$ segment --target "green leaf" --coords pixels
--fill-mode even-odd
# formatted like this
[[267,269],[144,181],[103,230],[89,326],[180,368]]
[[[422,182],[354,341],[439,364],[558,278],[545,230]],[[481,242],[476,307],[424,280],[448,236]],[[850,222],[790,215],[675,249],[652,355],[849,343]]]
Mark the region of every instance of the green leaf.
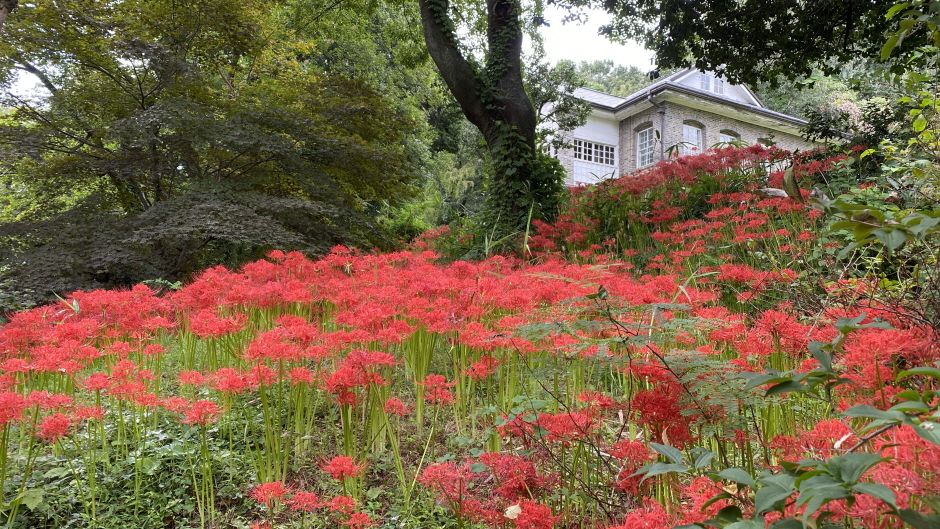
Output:
[[921,113],[915,118],[912,124],[913,130],[916,132],[921,132],[925,130],[927,126],[927,120],[923,113]]
[[713,519],[723,524],[733,523],[742,519],[742,511],[736,506],[731,505],[723,508],[717,513]]
[[43,500],[43,489],[28,489],[18,496],[18,498],[31,512],[42,504]]
[[64,467],[54,467],[45,473],[42,477],[49,479],[54,479],[63,477],[71,474],[71,472],[68,468],[63,466]]
[[923,402],[922,394],[914,390],[904,390],[897,394],[896,393],[896,398],[906,400],[919,401]]
[[709,450],[701,449],[697,449],[699,452],[695,454],[693,465],[694,469],[700,469],[708,467],[714,458],[715,454]]
[[700,511],[703,512],[710,506],[715,503],[724,499],[729,499],[734,497],[730,493],[726,492],[721,492],[708,500],[700,506]]
[[890,56],[893,50],[896,46],[900,37],[900,33],[895,33],[890,36],[883,46],[880,53],[880,57],[882,61],[887,60]]
[[756,484],[754,478],[746,471],[743,469],[734,467],[725,469],[719,472],[718,476],[725,480],[748,486],[753,488]]
[[767,389],[765,393],[766,396],[770,396],[778,394],[794,392],[803,392],[809,389],[808,385],[792,380],[779,383]]
[[759,521],[751,519],[746,520],[742,520],[725,526],[724,529],[765,529],[765,523],[763,520]]
[[902,2],[892,6],[892,7],[888,9],[885,16],[886,20],[889,20],[895,17],[897,14],[910,6],[909,2]]
[[791,496],[794,491],[793,489],[786,489],[777,485],[770,484],[764,486],[757,490],[755,497],[755,507],[758,515],[775,510],[778,503],[779,503]]
[[786,518],[788,519],[783,519],[776,522],[769,529],[804,529],[802,523],[798,520],[791,518]]
[[892,422],[897,422],[903,419],[903,415],[898,412],[891,412],[878,409],[868,405],[858,405],[844,411],[842,415],[846,417],[855,418],[867,418]]
[[861,322],[867,317],[867,313],[864,312],[854,318],[838,318],[834,325],[841,333],[846,334],[857,329],[861,328]]
[[926,515],[911,509],[900,509],[899,515],[903,521],[915,529],[937,529],[940,525],[940,515]]
[[919,436],[935,445],[940,446],[940,423],[929,421],[925,421],[918,425],[913,425],[913,429]]
[[659,475],[677,472],[686,472],[690,469],[686,465],[665,463],[657,462],[647,467],[645,471],[638,471],[635,475],[643,475],[641,482],[649,478]]
[[895,493],[890,489],[884,485],[876,483],[865,483],[857,483],[853,488],[854,491],[859,493],[868,495],[877,498],[881,500],[893,508],[897,509]]
[[808,348],[814,357],[820,364],[825,371],[829,372],[833,372],[832,356],[831,352],[825,349],[828,344],[822,342],[814,341],[808,345]]
[[884,458],[877,454],[865,453],[852,453],[830,458],[826,465],[832,475],[846,484],[855,484],[868,469],[885,460]]
[[891,407],[888,411],[917,414],[929,412],[930,410],[929,406],[919,400],[907,400],[899,403]]
[[681,464],[683,457],[682,452],[671,446],[655,443],[650,443],[650,445],[655,451],[669,459],[672,463]]
[[900,372],[897,377],[897,380],[901,380],[913,376],[925,376],[940,380],[940,369],[932,367],[922,366],[921,367],[917,367]]

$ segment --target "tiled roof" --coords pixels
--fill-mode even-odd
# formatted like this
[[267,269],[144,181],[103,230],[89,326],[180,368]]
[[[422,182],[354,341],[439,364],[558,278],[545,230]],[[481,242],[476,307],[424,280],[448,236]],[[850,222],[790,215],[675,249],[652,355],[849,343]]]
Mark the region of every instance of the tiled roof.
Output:
[[655,91],[658,87],[677,80],[691,70],[691,68],[686,68],[673,73],[665,77],[660,78],[651,84],[644,87],[630,94],[624,98],[621,98],[625,101],[634,99],[651,91]]

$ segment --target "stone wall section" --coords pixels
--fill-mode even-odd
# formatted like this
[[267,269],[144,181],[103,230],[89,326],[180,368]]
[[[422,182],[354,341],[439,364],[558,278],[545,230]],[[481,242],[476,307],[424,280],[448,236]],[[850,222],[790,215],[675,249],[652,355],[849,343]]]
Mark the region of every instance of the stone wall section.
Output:
[[[648,126],[652,126],[657,133],[662,137],[663,116],[658,109],[654,107],[629,117],[620,122],[620,167],[622,175],[633,172],[637,169],[637,154],[636,133]],[[656,160],[660,159],[661,151],[661,146],[658,142],[654,149]],[[662,104],[661,109],[666,110]],[[668,127],[668,121],[664,124]],[[668,113],[665,118],[668,120]]]
[[682,127],[685,122],[691,122],[696,123],[704,127],[704,145],[706,149],[719,142],[721,130],[729,130],[735,132],[745,144],[753,144],[763,140],[772,140],[777,147],[788,150],[802,150],[813,149],[815,145],[798,136],[772,130],[702,110],[666,103],[667,107],[666,133],[664,135],[664,141],[667,149],[678,144],[682,141]]

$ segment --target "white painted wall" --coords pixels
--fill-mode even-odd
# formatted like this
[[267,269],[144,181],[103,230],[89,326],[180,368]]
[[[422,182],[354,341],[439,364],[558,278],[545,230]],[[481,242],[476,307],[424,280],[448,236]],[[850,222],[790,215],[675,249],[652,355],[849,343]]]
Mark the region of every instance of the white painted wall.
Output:
[[[588,118],[585,124],[571,131],[570,135],[571,139],[579,139],[615,146],[615,165],[620,156],[619,133],[619,124],[613,117],[594,111]],[[595,183],[602,180],[620,175],[619,165],[610,166],[588,162],[582,160],[574,159],[571,177],[574,184]]]
[[[723,94],[714,94],[734,101],[752,105],[759,106],[759,104],[743,86],[739,85],[734,85],[725,81]],[[691,71],[676,80],[677,83],[697,90],[701,90],[700,72],[696,71]]]

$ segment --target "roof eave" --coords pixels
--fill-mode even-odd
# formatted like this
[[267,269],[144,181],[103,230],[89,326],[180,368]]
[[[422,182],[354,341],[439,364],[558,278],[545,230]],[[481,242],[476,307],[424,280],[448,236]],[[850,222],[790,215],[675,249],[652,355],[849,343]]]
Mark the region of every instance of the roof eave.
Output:
[[735,101],[686,87],[676,83],[668,82],[658,86],[654,87],[644,93],[635,95],[612,110],[617,113],[643,100],[649,99],[670,90],[712,102],[729,106],[741,111],[752,113],[779,120],[800,128],[804,127],[808,122],[799,118],[767,109]]

